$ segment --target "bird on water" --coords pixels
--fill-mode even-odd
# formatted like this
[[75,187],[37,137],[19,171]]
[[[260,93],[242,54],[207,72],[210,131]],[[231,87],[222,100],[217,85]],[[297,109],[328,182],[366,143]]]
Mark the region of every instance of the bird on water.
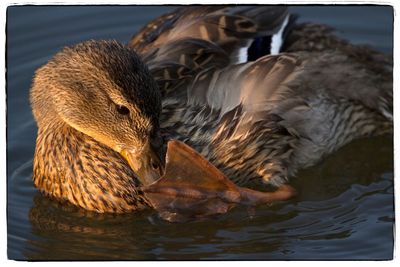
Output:
[[354,45],[335,36],[331,27],[315,24],[297,24],[295,16],[282,6],[194,6],[181,8],[155,19],[134,35],[127,45],[114,41],[87,41],[61,50],[46,64],[36,71],[30,93],[31,106],[38,128],[33,168],[33,182],[45,194],[92,211],[120,213],[143,209],[152,206],[141,188],[158,179],[164,173],[166,141],[173,139],[180,140],[196,150],[234,182],[240,186],[252,183],[280,188],[290,188],[289,182],[299,169],[311,166],[354,139],[392,132],[392,58],[366,46]]

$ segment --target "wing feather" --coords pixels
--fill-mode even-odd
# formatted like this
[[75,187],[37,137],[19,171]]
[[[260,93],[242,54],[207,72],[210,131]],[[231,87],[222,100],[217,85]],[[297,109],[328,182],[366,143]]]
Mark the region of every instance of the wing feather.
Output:
[[151,22],[130,39],[128,47],[135,49],[139,54],[144,55],[153,49],[184,38],[190,38],[203,40],[211,42],[222,48],[229,56],[233,62],[237,62],[242,47],[247,48],[255,37],[275,34],[282,28],[281,26],[287,21],[288,11],[286,7],[282,6],[243,6],[198,6],[181,8],[160,17]]

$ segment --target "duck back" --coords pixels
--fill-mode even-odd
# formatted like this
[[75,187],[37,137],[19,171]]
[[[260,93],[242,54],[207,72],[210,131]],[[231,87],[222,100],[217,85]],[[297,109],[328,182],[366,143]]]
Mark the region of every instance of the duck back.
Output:
[[[143,30],[128,43],[132,49],[138,47],[164,94],[162,126],[174,130],[169,137],[185,141],[193,146],[234,181],[241,184],[251,181],[260,181],[277,186],[288,182],[288,178],[294,175],[298,169],[310,166],[347,143],[357,138],[385,133],[392,131],[392,62],[390,57],[364,46],[353,45],[335,36],[329,27],[312,24],[295,25],[286,8],[282,7],[213,7],[208,14],[204,9],[195,7],[170,13],[167,24],[156,20],[157,27],[167,27],[152,38],[153,44],[146,44],[145,37],[155,31]],[[250,62],[237,61],[243,48],[247,51],[269,41],[265,39],[282,31],[282,53],[277,55],[266,55],[259,58],[258,50]],[[271,45],[263,53],[271,52]]]

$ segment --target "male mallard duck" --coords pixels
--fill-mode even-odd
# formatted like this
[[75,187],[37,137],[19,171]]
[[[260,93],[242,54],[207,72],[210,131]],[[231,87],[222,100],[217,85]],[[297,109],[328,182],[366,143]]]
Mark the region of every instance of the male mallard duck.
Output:
[[[39,128],[34,159],[33,181],[42,192],[59,199],[64,199],[86,209],[101,212],[126,212],[143,208],[150,204],[138,185],[148,184],[159,178],[163,171],[164,144],[167,139],[178,139],[192,146],[237,184],[259,181],[278,187],[283,187],[298,169],[310,166],[350,141],[357,138],[392,131],[392,67],[390,59],[369,48],[351,45],[335,37],[327,27],[312,24],[296,25],[285,7],[257,6],[197,6],[178,9],[151,22],[130,40],[128,47],[113,41],[88,41],[62,50],[36,72],[31,91],[31,105]],[[276,54],[282,48],[286,53]]]

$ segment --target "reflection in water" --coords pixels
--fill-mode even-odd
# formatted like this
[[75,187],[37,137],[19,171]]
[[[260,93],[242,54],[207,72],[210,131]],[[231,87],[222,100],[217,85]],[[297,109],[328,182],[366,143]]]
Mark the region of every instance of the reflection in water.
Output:
[[[110,6],[50,7],[21,6],[9,8],[7,16],[7,128],[8,257],[15,259],[216,259],[391,259],[393,249],[393,136],[365,139],[352,143],[311,169],[302,171],[294,182],[300,193],[297,199],[267,207],[260,207],[250,216],[245,208],[238,207],[223,216],[207,220],[182,224],[173,224],[162,221],[152,211],[115,216],[95,214],[51,200],[40,195],[34,187],[31,180],[36,131],[29,104],[29,89],[34,71],[64,46],[90,39],[116,39],[126,43],[132,34],[153,18],[173,8],[169,6]],[[292,8],[299,16],[300,21],[309,21],[326,23],[338,29],[338,34],[356,43],[367,43],[387,53],[392,52],[392,8],[383,6],[301,7]],[[364,14],[357,18],[354,14]]]
[[[135,227],[136,222],[141,220],[138,214],[115,215],[109,214],[97,214],[79,208],[67,203],[62,204],[56,201],[37,194],[34,198],[34,204],[29,213],[29,220],[33,227],[32,232],[41,239],[28,241],[28,247],[35,248],[26,253],[26,258],[40,260],[49,259],[57,260],[78,259],[122,259],[126,258],[135,259],[142,259],[146,256],[141,253],[141,249],[138,248],[134,238],[141,232],[140,224],[146,221],[139,222]],[[107,254],[102,248],[107,248]]]
[[[37,238],[27,241],[24,255],[31,260],[50,259],[58,260],[67,259],[206,259],[233,259],[237,258],[256,259],[319,259],[352,258],[351,253],[372,259],[379,255],[390,259],[391,251],[383,247],[370,244],[368,239],[363,235],[358,237],[357,228],[369,228],[369,234],[374,235],[390,236],[392,228],[386,226],[393,223],[393,180],[391,173],[384,174],[392,168],[391,136],[385,136],[356,142],[347,146],[315,168],[303,172],[297,182],[301,193],[297,199],[284,203],[278,203],[269,207],[258,207],[254,215],[250,216],[244,207],[236,208],[227,214],[207,220],[182,224],[167,223],[158,218],[156,214],[151,211],[121,215],[97,214],[75,207],[67,203],[62,204],[56,201],[37,194],[34,198],[34,204],[29,213],[29,220],[32,226],[32,232]],[[392,214],[384,217],[378,214]],[[375,199],[368,198],[375,194]]]

